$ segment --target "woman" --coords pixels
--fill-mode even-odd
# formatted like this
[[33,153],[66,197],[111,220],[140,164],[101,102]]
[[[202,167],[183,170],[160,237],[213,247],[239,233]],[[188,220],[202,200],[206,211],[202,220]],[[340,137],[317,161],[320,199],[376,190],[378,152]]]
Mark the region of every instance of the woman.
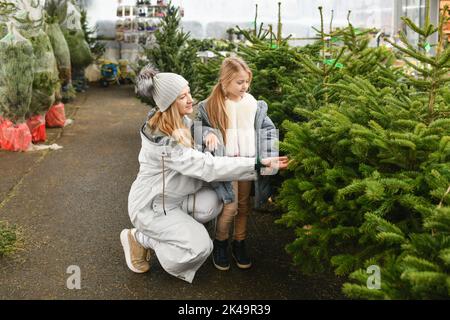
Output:
[[128,207],[131,221],[135,228],[122,230],[120,237],[128,267],[137,274],[149,271],[149,264],[146,258],[148,249],[153,249],[162,267],[170,274],[191,283],[197,271],[211,253],[213,246],[206,229],[202,224],[215,218],[221,211],[222,205],[216,194],[205,182],[217,181],[250,180],[256,178],[256,170],[263,166],[273,169],[287,167],[287,157],[268,158],[260,161],[254,158],[241,158],[213,157],[210,153],[205,154],[194,149],[191,131],[192,121],[186,116],[193,112],[192,100],[187,80],[179,75],[171,73],[157,73],[149,68],[144,68],[137,80],[138,94],[153,98],[158,109],[149,114],[149,119],[141,130],[142,147],[139,155],[140,171],[130,190]]

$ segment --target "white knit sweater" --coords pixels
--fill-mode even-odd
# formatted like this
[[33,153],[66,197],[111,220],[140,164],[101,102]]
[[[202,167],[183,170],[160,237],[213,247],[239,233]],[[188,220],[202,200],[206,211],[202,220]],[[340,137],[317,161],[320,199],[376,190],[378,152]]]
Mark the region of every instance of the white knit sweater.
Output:
[[228,99],[225,102],[226,110],[229,120],[227,132],[226,155],[234,157],[238,156],[245,157],[253,157],[256,155],[255,144],[255,130],[254,125],[257,108],[257,100],[250,94],[246,93],[238,103]]

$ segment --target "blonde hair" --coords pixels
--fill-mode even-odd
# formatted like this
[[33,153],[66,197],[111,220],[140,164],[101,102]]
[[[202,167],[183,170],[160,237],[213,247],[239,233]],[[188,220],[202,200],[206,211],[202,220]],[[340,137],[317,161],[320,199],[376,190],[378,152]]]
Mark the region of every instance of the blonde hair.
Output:
[[241,71],[248,73],[250,83],[252,80],[252,72],[244,60],[238,57],[227,57],[222,63],[220,71],[219,82],[214,86],[211,94],[208,98],[206,104],[207,104],[206,111],[208,115],[210,123],[213,128],[219,129],[222,134],[225,145],[226,143],[226,131],[229,126],[228,122],[229,120],[226,111],[226,104],[225,106],[226,94],[225,89],[237,75]]
[[158,130],[170,137],[174,138],[178,143],[184,146],[189,147],[193,147],[193,140],[190,129],[185,126],[183,119],[177,107],[177,100],[167,110],[163,112],[159,111],[156,112],[155,115],[148,120],[147,124],[152,131]]

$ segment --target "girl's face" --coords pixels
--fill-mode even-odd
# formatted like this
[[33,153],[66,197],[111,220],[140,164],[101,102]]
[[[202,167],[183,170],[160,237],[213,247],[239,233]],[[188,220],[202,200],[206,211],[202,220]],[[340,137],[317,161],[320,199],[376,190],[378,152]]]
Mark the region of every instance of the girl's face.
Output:
[[183,89],[181,93],[177,98],[176,102],[176,106],[181,116],[187,115],[192,113],[193,111],[193,101],[191,95],[189,86],[187,86]]
[[248,90],[250,85],[250,78],[248,73],[243,70],[241,70],[233,79],[228,85],[225,89],[226,90],[226,94],[228,98],[234,101],[238,101],[241,100],[244,95]]

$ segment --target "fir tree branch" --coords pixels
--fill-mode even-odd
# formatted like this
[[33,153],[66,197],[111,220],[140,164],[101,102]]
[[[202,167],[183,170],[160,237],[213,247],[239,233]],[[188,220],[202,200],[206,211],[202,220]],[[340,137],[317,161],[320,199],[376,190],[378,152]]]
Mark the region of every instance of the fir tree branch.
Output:
[[446,196],[450,193],[450,185],[447,190],[441,199],[440,204],[439,202],[438,208],[441,208],[444,200]]

